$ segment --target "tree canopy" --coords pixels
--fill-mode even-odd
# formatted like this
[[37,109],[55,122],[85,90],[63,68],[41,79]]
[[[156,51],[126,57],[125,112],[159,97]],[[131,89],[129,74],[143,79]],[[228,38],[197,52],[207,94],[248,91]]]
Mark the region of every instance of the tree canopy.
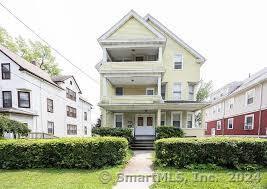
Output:
[[200,86],[196,96],[196,100],[199,102],[203,102],[203,101],[207,100],[207,99],[209,96],[213,88],[213,84],[212,81],[205,82],[201,80],[200,82]]
[[4,28],[0,27],[0,44],[6,47],[26,60],[30,62],[31,62],[35,61],[40,68],[44,70],[52,76],[59,75],[61,71],[56,62],[56,60],[52,53],[51,49],[48,45],[44,44],[39,41],[26,40],[21,36],[19,36],[14,39]]

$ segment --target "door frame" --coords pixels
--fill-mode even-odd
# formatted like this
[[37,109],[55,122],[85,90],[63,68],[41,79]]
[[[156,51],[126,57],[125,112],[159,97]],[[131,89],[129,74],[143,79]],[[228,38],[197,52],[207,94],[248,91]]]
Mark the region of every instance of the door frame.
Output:
[[[151,114],[147,113],[149,114],[135,114],[135,128],[134,126],[135,131],[136,131],[137,128],[142,128],[146,129],[147,128],[151,128],[153,132],[153,135],[156,135],[154,134],[155,132],[155,122],[156,124],[155,119],[155,114]],[[138,117],[143,117],[144,120],[143,125],[144,126],[138,126]],[[152,125],[153,126],[147,126],[147,117],[152,117],[153,120]],[[137,132],[135,132],[133,132],[135,133]]]

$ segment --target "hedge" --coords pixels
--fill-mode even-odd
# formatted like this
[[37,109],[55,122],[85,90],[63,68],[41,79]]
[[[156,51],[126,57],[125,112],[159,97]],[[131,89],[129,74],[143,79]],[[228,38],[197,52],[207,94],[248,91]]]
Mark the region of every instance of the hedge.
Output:
[[132,129],[130,128],[119,128],[103,127],[99,127],[97,128],[93,128],[92,130],[92,134],[102,136],[109,136],[122,137],[126,138],[129,142],[132,142],[133,138]]
[[62,168],[82,168],[91,169],[120,164],[125,160],[128,148],[128,143],[126,139],[114,137],[94,137],[90,138],[75,138],[53,139],[29,139],[7,140],[0,140],[0,168],[5,169],[35,168],[45,168],[49,167]]
[[198,164],[214,164],[225,167],[231,168],[235,168],[243,164],[256,164],[266,166],[267,164],[267,139],[241,138],[231,138],[219,137],[217,138],[178,138],[160,139],[155,142],[156,157],[155,161],[157,165],[164,166],[178,167],[179,168],[186,167],[187,165]]
[[184,133],[182,129],[171,126],[163,126],[159,127],[156,127],[156,139],[168,138],[175,137],[183,137],[184,135]]

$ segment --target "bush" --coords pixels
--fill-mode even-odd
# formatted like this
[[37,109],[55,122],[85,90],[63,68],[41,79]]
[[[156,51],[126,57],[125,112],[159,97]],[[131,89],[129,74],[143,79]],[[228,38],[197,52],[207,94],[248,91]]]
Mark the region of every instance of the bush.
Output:
[[161,139],[155,142],[156,156],[156,164],[163,166],[185,167],[191,164],[213,164],[230,168],[238,168],[239,165],[244,164],[250,164],[267,165],[267,140],[263,139],[245,138],[229,138],[222,137],[218,138],[177,138]]
[[156,127],[156,139],[168,138],[177,137],[183,137],[184,135],[184,133],[182,129],[173,127],[174,126],[162,126],[160,127]]
[[123,138],[111,137],[95,137],[91,138],[75,138],[53,139],[44,139],[34,140],[30,139],[6,140],[0,140],[0,168],[4,169],[35,168],[44,168],[48,167],[65,168],[84,168],[91,169],[120,164],[125,160],[127,154],[128,146],[127,140]]
[[129,141],[127,142],[132,142],[133,138],[132,131],[132,129],[128,128],[117,128],[105,127],[101,127],[99,128],[93,128],[92,130],[92,134],[102,136],[108,136],[123,137],[127,139]]

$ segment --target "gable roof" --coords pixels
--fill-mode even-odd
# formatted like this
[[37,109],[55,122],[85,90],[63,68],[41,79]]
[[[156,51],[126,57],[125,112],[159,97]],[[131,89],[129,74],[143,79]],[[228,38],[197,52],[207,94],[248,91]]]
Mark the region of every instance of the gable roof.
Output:
[[156,36],[158,37],[157,41],[164,41],[166,40],[164,36],[165,35],[163,35],[150,25],[139,15],[133,10],[132,10],[127,14],[118,22],[105,33],[97,40],[101,43],[101,41],[107,40],[107,38],[111,36],[114,33],[121,27],[129,20],[132,18],[134,18],[142,24]]
[[61,75],[57,76],[54,76],[50,78],[56,83],[59,82],[63,82],[68,79],[72,78],[74,81],[78,89],[80,94],[82,93],[80,88],[78,84],[73,75]]
[[21,69],[26,71],[42,79],[55,86],[59,88],[61,88],[61,87],[57,85],[57,84],[53,82],[49,74],[37,66],[36,66],[31,63],[30,63],[18,55],[14,53],[7,48],[1,45],[0,46],[0,51],[8,57],[19,66],[20,66]]
[[195,57],[197,58],[199,63],[204,63],[206,60],[203,56],[187,44],[181,39],[172,32],[156,19],[149,14],[147,14],[144,18],[145,22],[150,21],[159,28],[162,32],[166,34],[174,40],[184,48]]

